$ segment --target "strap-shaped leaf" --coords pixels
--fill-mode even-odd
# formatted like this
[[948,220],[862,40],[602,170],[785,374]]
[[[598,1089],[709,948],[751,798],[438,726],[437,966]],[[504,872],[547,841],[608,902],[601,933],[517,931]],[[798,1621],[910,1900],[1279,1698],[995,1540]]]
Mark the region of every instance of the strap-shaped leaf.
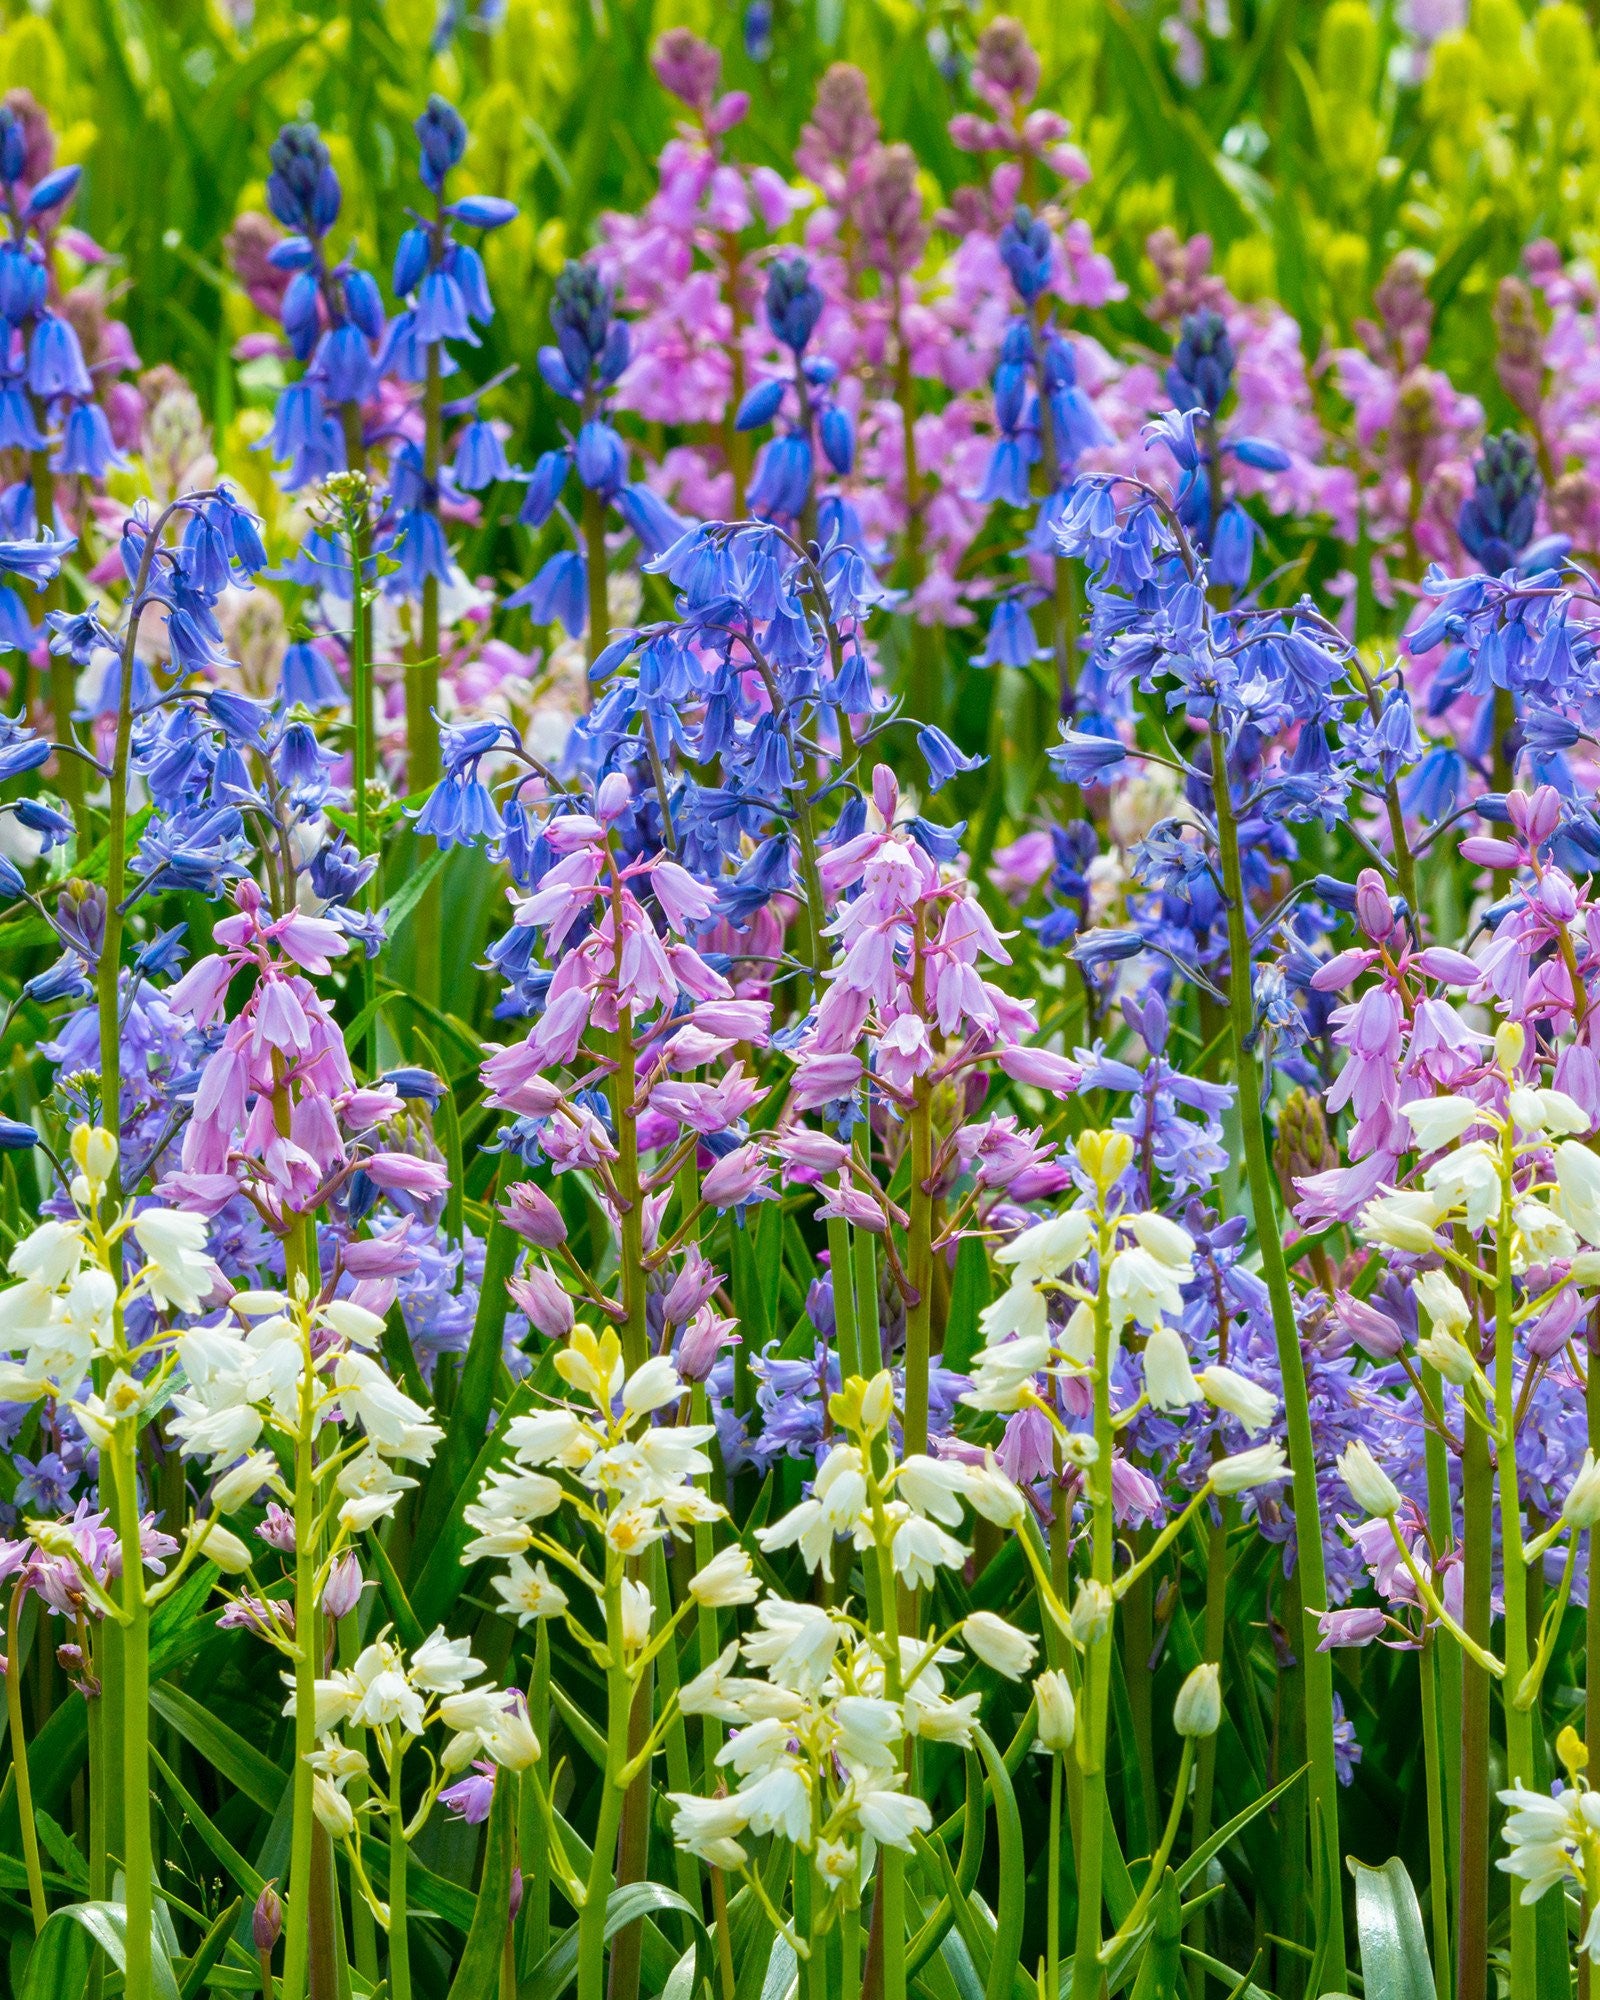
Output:
[[[126,1908],[121,1902],[86,1902],[68,1905],[51,1914],[34,1943],[16,2000],[61,2000],[80,1989],[86,1975],[91,1943],[103,1950],[120,1972],[126,1965]],[[151,1991],[155,2000],[180,2000],[180,1992],[168,1952],[157,1929],[151,1928]]]
[[[607,1941],[622,1928],[649,1914],[669,1912],[680,1914],[690,1922],[698,1968],[702,1971],[709,1963],[710,1941],[700,1914],[675,1891],[655,1882],[636,1882],[615,1888],[608,1898],[603,1930]],[[519,2000],[558,2000],[576,1977],[578,1958],[578,1925],[570,1926],[519,1988]]]
[[1394,1857],[1377,1869],[1352,1859],[1349,1864],[1355,1883],[1356,1915],[1364,1988],[1368,2000],[1432,2000],[1435,1990],[1420,1910],[1412,1883],[1399,1859]]

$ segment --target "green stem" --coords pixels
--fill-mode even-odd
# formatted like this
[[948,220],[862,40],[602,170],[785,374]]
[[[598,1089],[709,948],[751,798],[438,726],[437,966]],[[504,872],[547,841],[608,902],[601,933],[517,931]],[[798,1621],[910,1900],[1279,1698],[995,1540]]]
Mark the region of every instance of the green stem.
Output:
[[402,1792],[405,1739],[401,1725],[391,1725],[389,1792],[389,1990],[393,2000],[411,2000],[408,1912],[408,1853]]
[[[519,1847],[524,1876],[524,1895],[519,1921],[523,1932],[519,1956],[519,1971],[527,1971],[538,1964],[549,1948],[551,1872],[548,1844],[539,1820],[536,1790],[531,1780],[522,1786]],[[550,1654],[548,1621],[541,1619],[537,1623],[528,1695],[529,1720],[537,1740],[543,1747],[549,1743],[550,1715]]]
[[[316,1591],[314,1431],[316,1378],[310,1364],[309,1337],[302,1335],[308,1344],[303,1355],[295,1455],[294,1506],[295,1530],[295,1701],[290,1868],[285,1920],[282,2000],[302,2000],[307,1990],[311,1941],[313,1854],[313,1770],[309,1760],[316,1750],[315,1687],[320,1665],[318,1642],[319,1610]],[[292,1282],[297,1267],[293,1236],[286,1240],[286,1265]]]
[[607,1757],[589,1875],[578,1927],[577,2000],[603,2000],[605,1968],[605,1914],[614,1879],[614,1860],[624,1801],[622,1773],[629,1757],[631,1685],[624,1661],[621,1598],[622,1566],[620,1559],[608,1551],[605,1601],[608,1659],[606,1679],[608,1702]]
[[34,1933],[41,1931],[48,1916],[34,1810],[22,1702],[22,1661],[19,1643],[20,1618],[26,1583],[20,1578],[13,1588],[9,1602],[6,1633],[6,1700],[12,1757],[12,1767]]
[[[1437,1557],[1453,1549],[1456,1541],[1446,1439],[1431,1423],[1424,1431],[1424,1446],[1430,1540]],[[1442,1746],[1457,1746],[1461,1739],[1462,1656],[1453,1646],[1435,1654],[1434,1665]],[[1442,1807],[1445,1826],[1459,1826],[1459,1768],[1453,1755],[1442,1755]],[[1442,1407],[1442,1383],[1437,1371],[1424,1362],[1420,1370],[1423,1393],[1438,1408]],[[1454,1844],[1446,1842],[1446,1864],[1450,1902],[1457,1898],[1459,1857]]]
[[[1076,2000],[1097,2000],[1103,1980],[1100,1962],[1102,1881],[1107,1804],[1105,1778],[1106,1729],[1113,1647],[1114,1613],[1102,1634],[1087,1645],[1084,1666],[1084,1699],[1079,1719],[1076,1743],[1082,1783],[1078,1832],[1078,1904],[1072,1991]],[[1113,1578],[1113,1498],[1111,1481],[1114,1439],[1110,1399],[1111,1324],[1106,1282],[1115,1225],[1101,1223],[1099,1253],[1100,1282],[1095,1303],[1094,1430],[1097,1458],[1084,1474],[1091,1506],[1091,1574],[1109,1594]]]
[[827,1233],[837,1338],[842,1372],[845,1379],[862,1374],[863,1365],[852,1268],[849,1226],[841,1216],[828,1219]]
[[[1489,1789],[1490,1678],[1485,1670],[1464,1656],[1460,1777],[1460,1855],[1456,1937],[1456,2000],[1484,2000],[1487,1992],[1490,1819]],[[1487,1439],[1480,1425],[1468,1420],[1464,1427],[1463,1476],[1463,1624],[1478,1646],[1486,1646],[1490,1635],[1493,1481]]]
[[1060,1994],[1061,1835],[1063,1782],[1062,1757],[1059,1753],[1052,1756],[1051,1765],[1047,1858],[1046,1961],[1046,1995],[1053,1996]]
[[137,1433],[132,1420],[118,1425],[111,1447],[122,1566],[120,1602],[124,1615],[122,1679],[122,1797],[126,1919],[124,1992],[127,2000],[150,2000],[153,1993],[152,1952],[153,1909],[149,1796],[149,1612],[145,1594],[137,1472]]
[[[1536,1718],[1533,1708],[1519,1705],[1516,1697],[1528,1670],[1527,1595],[1515,1429],[1515,1357],[1513,1276],[1514,1134],[1509,1119],[1501,1146],[1502,1195],[1497,1239],[1495,1309],[1495,1401],[1500,1432],[1497,1442],[1505,1630],[1503,1686],[1508,1778],[1512,1785],[1536,1784],[1533,1736]],[[1535,1993],[1537,1978],[1537,1920],[1534,1908],[1515,1895],[1511,1900],[1511,1989],[1514,1994]]]
[[[585,637],[586,662],[591,668],[607,644],[609,635],[608,562],[605,535],[605,505],[598,493],[585,487],[581,507],[581,524],[584,547],[587,594],[587,621]],[[593,698],[586,678],[585,706]]]
[[1449,1906],[1436,1663],[1437,1640],[1426,1636],[1420,1652],[1421,1695],[1427,1799],[1433,1963],[1436,2000],[1447,2000],[1451,1981]]
[[[1216,1502],[1216,1515],[1209,1525],[1203,1636],[1203,1661],[1221,1665],[1226,1631],[1228,1570],[1227,1547],[1233,1502]],[[1197,1757],[1191,1826],[1191,1851],[1197,1851],[1210,1838],[1213,1808],[1218,1732],[1201,1740]],[[1204,1949],[1206,1925],[1203,1910],[1192,1917],[1187,1940],[1193,1951]],[[1191,1959],[1190,1986],[1193,2000],[1204,2000],[1205,1969]]]
[[1210,735],[1214,797],[1224,894],[1228,906],[1229,1010],[1246,1170],[1262,1267],[1269,1294],[1287,1420],[1302,1617],[1292,1639],[1304,1664],[1309,1793],[1317,1834],[1323,1844],[1323,1879],[1329,1886],[1328,1926],[1315,1976],[1321,1976],[1323,1991],[1344,1986],[1345,1944],[1331,1656],[1318,1650],[1317,1616],[1328,1604],[1323,1533],[1307,1384],[1292,1293],[1273,1201],[1273,1181],[1261,1109],[1262,1079],[1254,1049],[1251,962],[1237,828],[1229,784],[1227,746],[1221,730],[1213,724]]

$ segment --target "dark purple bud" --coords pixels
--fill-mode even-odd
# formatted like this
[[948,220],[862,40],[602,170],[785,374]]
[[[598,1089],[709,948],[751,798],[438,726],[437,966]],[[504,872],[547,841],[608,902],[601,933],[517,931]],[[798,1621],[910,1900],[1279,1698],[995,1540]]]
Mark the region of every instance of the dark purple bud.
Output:
[[283,1928],[283,1905],[272,1881],[267,1881],[256,1902],[252,1917],[252,1933],[257,1952],[263,1956],[269,1956],[277,1944]]

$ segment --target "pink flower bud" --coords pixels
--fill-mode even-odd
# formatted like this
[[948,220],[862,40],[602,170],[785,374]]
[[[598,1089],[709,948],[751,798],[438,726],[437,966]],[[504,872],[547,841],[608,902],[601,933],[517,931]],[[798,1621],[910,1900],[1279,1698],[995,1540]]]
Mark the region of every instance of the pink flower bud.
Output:
[[1389,1360],[1399,1355],[1405,1344],[1401,1328],[1389,1317],[1346,1291],[1335,1292],[1335,1312],[1341,1324],[1357,1344],[1375,1360]]
[[552,1340],[565,1339],[574,1326],[575,1316],[572,1302],[552,1273],[544,1265],[532,1266],[524,1275],[508,1280],[508,1293],[538,1332]]
[[1362,1646],[1381,1636],[1386,1628],[1386,1614],[1374,1607],[1359,1607],[1320,1614],[1318,1620],[1322,1635],[1318,1645],[1318,1651],[1327,1651],[1336,1647]]
[[743,1203],[764,1190],[769,1169],[760,1147],[753,1143],[737,1147],[712,1167],[702,1180],[702,1195],[707,1204],[720,1209],[726,1209]]
[[567,1228],[559,1210],[538,1185],[532,1182],[518,1182],[507,1189],[507,1202],[500,1210],[501,1217],[514,1232],[541,1248],[554,1250],[566,1241]]
[[1507,794],[1505,802],[1508,816],[1529,847],[1536,848],[1551,836],[1560,820],[1561,802],[1559,793],[1552,786],[1543,785],[1530,795],[1521,791],[1513,791]]
[[267,1881],[259,1895],[252,1914],[252,1935],[258,1954],[269,1956],[277,1944],[283,1928],[283,1905],[272,1881]]
[[1367,868],[1360,871],[1356,883],[1356,917],[1363,931],[1375,942],[1382,942],[1394,930],[1395,920],[1391,900],[1381,877],[1375,869]]
[[1481,967],[1465,953],[1445,947],[1429,946],[1414,955],[1410,963],[1428,977],[1446,984],[1462,986],[1475,984],[1482,975]]
[[1042,1049],[1015,1045],[1001,1049],[998,1058],[1000,1068],[1012,1080],[1061,1096],[1074,1094],[1082,1084],[1083,1073],[1081,1067],[1067,1057]]
[[709,1305],[703,1305],[682,1335],[674,1358],[679,1375],[687,1382],[702,1382],[708,1377],[718,1355],[724,1346],[740,1344],[735,1320],[717,1314]]
[[426,1199],[444,1194],[448,1185],[448,1175],[443,1163],[394,1152],[378,1152],[366,1156],[360,1164],[371,1180],[386,1191],[401,1191]]
[[669,1324],[682,1325],[689,1321],[712,1296],[721,1280],[721,1274],[695,1251],[688,1257],[663,1298],[663,1316]]
[[625,813],[632,804],[632,789],[623,773],[613,771],[603,779],[596,792],[596,817],[605,825],[610,825]]
[[1374,953],[1358,947],[1353,947],[1335,955],[1322,965],[1312,977],[1310,984],[1318,992],[1337,992],[1345,989],[1373,963]]
[[1459,851],[1463,859],[1474,865],[1504,870],[1518,868],[1523,862],[1523,850],[1515,843],[1491,836],[1472,835],[1461,842]]
[[330,1619],[336,1620],[346,1616],[355,1609],[366,1586],[358,1559],[352,1550],[341,1557],[334,1567],[324,1588],[322,1599],[322,1612]]
[[508,1905],[508,1924],[515,1924],[523,1901],[524,1887],[522,1872],[520,1867],[514,1866],[511,1872]]

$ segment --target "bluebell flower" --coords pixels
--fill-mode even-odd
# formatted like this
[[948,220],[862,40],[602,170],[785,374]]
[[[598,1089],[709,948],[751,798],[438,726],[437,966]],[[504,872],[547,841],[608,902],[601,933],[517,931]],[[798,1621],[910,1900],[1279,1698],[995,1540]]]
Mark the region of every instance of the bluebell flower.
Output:
[[818,437],[825,455],[836,472],[842,476],[847,476],[853,468],[855,448],[854,433],[847,413],[836,404],[830,403],[823,410],[818,420]]
[[341,200],[340,186],[327,149],[314,124],[302,123],[283,126],[271,149],[267,187],[268,203],[275,217],[287,228],[315,236],[325,234],[337,218]]
[[334,668],[318,648],[309,641],[299,641],[286,648],[280,671],[278,699],[286,707],[301,705],[313,711],[341,707],[345,700],[344,690]]
[[738,407],[735,418],[735,428],[740,431],[748,431],[763,427],[776,416],[790,385],[783,378],[774,378],[758,384],[747,392]]
[[1049,284],[1053,254],[1053,241],[1048,225],[1025,204],[1018,204],[998,239],[997,247],[1019,296],[1030,306]]
[[[572,386],[562,391],[570,396],[582,392],[594,370],[604,361],[611,338],[614,306],[610,288],[595,268],[569,259],[557,278],[549,314],[556,335],[557,352]],[[545,350],[541,350],[542,369]]]
[[44,448],[45,438],[34,418],[32,405],[21,385],[11,384],[0,388],[0,449],[13,449],[30,453]]
[[1542,483],[1533,446],[1520,435],[1510,430],[1487,437],[1475,466],[1475,490],[1462,504],[1457,520],[1457,532],[1465,548],[1488,576],[1499,576],[1515,565],[1532,540]]
[[499,839],[504,827],[489,789],[477,778],[447,778],[436,788],[422,808],[412,813],[417,833],[429,835],[445,849],[457,844],[478,845]]
[[47,530],[31,540],[0,540],[0,571],[16,575],[41,588],[58,574],[62,562],[77,546],[76,537],[59,535],[53,530]]
[[43,309],[48,293],[47,274],[38,253],[29,242],[19,243],[7,240],[0,248],[0,316],[18,326]]
[[1063,730],[1061,742],[1049,748],[1047,756],[1052,769],[1066,783],[1086,786],[1100,781],[1111,771],[1126,761],[1127,751],[1121,740],[1112,734],[1088,733],[1069,728]]
[[770,440],[763,450],[747,494],[747,503],[752,513],[764,518],[796,520],[803,513],[811,491],[813,471],[813,453],[809,440],[798,431]]
[[1185,316],[1166,378],[1167,391],[1178,411],[1202,410],[1214,419],[1232,386],[1235,357],[1225,321],[1214,309],[1204,309]]
[[400,1067],[383,1072],[377,1081],[392,1087],[400,1097],[409,1101],[423,1102],[431,1109],[437,1108],[445,1094],[445,1086],[442,1080],[431,1071],[417,1067]]
[[313,892],[325,905],[350,905],[377,870],[376,855],[362,856],[342,830],[318,849],[309,866],[308,877]]
[[966,756],[943,731],[932,725],[926,725],[918,731],[916,741],[929,770],[930,789],[939,790],[954,777],[980,768],[989,761],[986,756]]
[[65,844],[75,831],[71,819],[56,811],[40,800],[29,797],[7,802],[4,808],[13,812],[24,827],[42,837],[42,852],[48,853],[56,846]]
[[442,526],[437,516],[419,506],[401,515],[392,551],[398,555],[399,567],[390,580],[390,588],[398,594],[415,597],[421,593],[425,581],[429,576],[446,583],[450,575],[450,555]]
[[823,295],[812,279],[808,259],[799,255],[775,259],[769,268],[764,300],[766,316],[773,335],[798,356],[805,349],[822,311]]
[[478,420],[466,425],[458,442],[452,472],[456,485],[467,492],[479,491],[513,476],[498,429],[490,421]]
[[620,436],[609,424],[597,418],[591,418],[580,427],[575,443],[574,460],[580,481],[587,489],[597,492],[603,500],[610,501],[627,478],[627,451]]
[[535,624],[546,625],[559,620],[569,635],[575,638],[582,634],[587,620],[587,569],[582,553],[565,549],[552,555],[529,582],[503,600],[507,609],[526,605]]
[[4,783],[29,771],[37,769],[48,760],[52,752],[52,745],[48,739],[19,734],[0,746],[0,783]]
[[55,472],[101,482],[110,468],[124,468],[128,460],[115,446],[104,410],[94,401],[83,401],[70,408],[63,426],[61,444],[51,460]]
[[31,651],[38,639],[39,630],[27,616],[20,596],[7,585],[0,584],[0,651],[9,650]]
[[467,131],[459,112],[439,95],[432,95],[424,112],[415,121],[413,129],[421,145],[421,176],[426,186],[436,193],[441,190],[448,173],[461,159],[466,148]]
[[45,624],[50,633],[49,650],[53,655],[70,657],[79,666],[87,666],[98,651],[116,651],[116,642],[97,617],[98,603],[76,613],[57,611],[46,613]]
[[447,215],[467,227],[490,230],[502,227],[514,220],[519,212],[517,204],[505,198],[479,194],[457,198],[446,210]]
[[984,649],[973,661],[975,667],[1011,666],[1024,667],[1044,656],[1027,606],[1021,597],[1012,595],[996,601]]
[[624,484],[614,496],[616,507],[646,556],[654,556],[673,544],[682,533],[686,524],[654,490],[642,483]]
[[518,519],[532,528],[541,528],[554,510],[571,467],[571,453],[565,449],[554,449],[541,454],[530,473]]

